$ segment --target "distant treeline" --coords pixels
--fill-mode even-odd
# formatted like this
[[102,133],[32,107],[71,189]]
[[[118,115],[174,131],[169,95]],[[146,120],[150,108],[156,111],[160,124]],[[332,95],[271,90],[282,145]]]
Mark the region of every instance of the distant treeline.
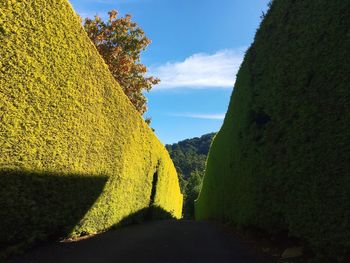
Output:
[[201,186],[203,176],[205,171],[206,161],[211,143],[216,133],[210,133],[202,136],[190,139],[187,139],[171,145],[165,145],[173,161],[179,177],[181,190],[184,195],[184,204],[183,213],[185,218],[194,218],[194,201],[198,196]]

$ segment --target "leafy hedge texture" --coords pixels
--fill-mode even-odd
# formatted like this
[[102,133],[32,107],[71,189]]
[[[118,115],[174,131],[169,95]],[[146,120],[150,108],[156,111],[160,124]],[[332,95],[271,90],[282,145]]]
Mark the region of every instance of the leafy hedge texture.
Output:
[[350,87],[350,1],[336,0],[332,1],[322,0],[275,0],[257,32],[254,43],[249,49],[239,72],[227,115],[221,130],[215,138],[209,154],[204,184],[196,205],[196,219],[215,218],[230,222],[243,226],[256,226],[271,232],[288,230],[290,235],[303,238],[318,252],[322,251],[330,257],[342,255],[350,246],[350,193]]
[[175,217],[181,217],[182,198],[175,168],[166,150],[142,119],[116,82],[81,26],[79,18],[66,0],[5,0],[0,3],[0,186],[0,245],[15,244],[59,234],[71,236],[106,230],[127,217],[150,206],[158,207]]

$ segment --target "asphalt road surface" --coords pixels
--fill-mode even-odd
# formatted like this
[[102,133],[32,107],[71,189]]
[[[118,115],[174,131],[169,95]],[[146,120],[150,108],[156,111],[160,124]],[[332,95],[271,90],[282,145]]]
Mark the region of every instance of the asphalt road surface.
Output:
[[167,221],[158,221],[142,224],[129,226],[110,231],[90,238],[76,242],[64,242],[48,244],[34,248],[26,254],[10,261],[17,263],[67,263],[74,262],[95,263],[99,262],[108,263],[188,263],[224,263],[228,262],[237,263],[269,263],[271,261],[255,253],[253,249],[248,247],[244,242],[240,241],[218,224],[207,222],[165,220]]

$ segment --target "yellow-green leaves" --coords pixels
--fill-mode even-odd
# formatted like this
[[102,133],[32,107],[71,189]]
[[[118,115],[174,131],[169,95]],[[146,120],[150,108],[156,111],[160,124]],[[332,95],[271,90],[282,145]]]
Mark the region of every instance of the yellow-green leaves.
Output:
[[[12,243],[46,237],[61,229],[65,229],[61,235],[77,235],[106,230],[132,214],[148,207],[152,188],[153,174],[158,171],[159,183],[156,187],[156,205],[178,217],[181,217],[182,199],[175,169],[165,149],[122,91],[83,29],[76,14],[66,0],[38,0],[33,1],[1,1],[0,8],[1,29],[0,34],[0,180],[0,222],[1,244]],[[17,201],[16,209],[10,204]],[[6,31],[6,37],[1,33]]]

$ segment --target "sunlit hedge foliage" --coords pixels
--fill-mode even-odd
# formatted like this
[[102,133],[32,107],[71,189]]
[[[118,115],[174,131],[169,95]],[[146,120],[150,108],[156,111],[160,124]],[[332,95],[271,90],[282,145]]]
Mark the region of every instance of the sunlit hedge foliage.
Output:
[[[0,5],[0,192],[0,245],[6,245],[56,235],[77,235],[102,231],[111,227],[130,215],[142,210],[152,204],[170,213],[177,218],[181,216],[182,198],[175,169],[167,152],[121,90],[81,26],[79,18],[66,0],[1,0]],[[150,201],[155,174],[157,174],[154,197],[154,202]]]
[[342,255],[350,246],[350,173],[350,30],[350,1],[336,0],[332,1],[324,0],[275,0],[256,34],[255,41],[249,49],[239,72],[227,115],[221,130],[214,140],[209,156],[203,187],[196,205],[196,215],[197,219],[216,218],[243,226],[256,226],[271,232],[286,230],[292,235],[307,241],[317,252],[331,258],[329,262]]

